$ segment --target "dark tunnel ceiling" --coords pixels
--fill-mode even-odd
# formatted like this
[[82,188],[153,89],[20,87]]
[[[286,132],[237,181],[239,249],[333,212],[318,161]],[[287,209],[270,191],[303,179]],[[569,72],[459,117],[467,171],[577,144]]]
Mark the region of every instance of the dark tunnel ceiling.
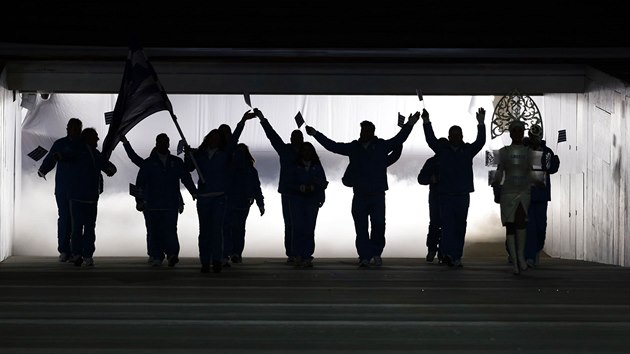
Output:
[[[19,50],[46,45],[104,47],[126,47],[131,37],[136,37],[144,47],[179,49],[230,48],[254,48],[261,49],[284,48],[305,49],[326,48],[329,54],[337,49],[368,49],[367,54],[344,57],[343,61],[391,61],[418,62],[435,61],[459,63],[477,62],[480,58],[464,55],[426,58],[418,57],[375,56],[379,49],[417,48],[470,49],[480,48],[491,49],[498,53],[511,48],[531,50],[514,57],[507,55],[484,59],[484,63],[573,63],[590,65],[630,83],[630,38],[625,11],[621,8],[622,2],[601,1],[589,3],[570,1],[526,2],[504,2],[491,6],[484,2],[478,7],[472,2],[463,3],[439,1],[414,2],[412,6],[382,6],[370,1],[354,7],[339,6],[340,2],[313,2],[297,5],[260,7],[243,2],[236,6],[232,3],[175,1],[169,3],[155,2],[146,4],[130,3],[61,1],[40,3],[24,1],[7,5],[4,13],[0,60],[27,60],[30,52]],[[573,54],[557,57],[547,54],[549,49],[564,49]],[[55,59],[55,52],[50,52],[50,60]],[[323,61],[333,58],[319,57]]]

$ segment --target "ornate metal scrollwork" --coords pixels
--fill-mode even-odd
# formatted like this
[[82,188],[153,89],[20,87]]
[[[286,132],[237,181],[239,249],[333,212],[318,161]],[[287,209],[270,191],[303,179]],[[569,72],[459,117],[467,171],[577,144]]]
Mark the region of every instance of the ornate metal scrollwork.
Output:
[[508,131],[508,127],[511,121],[519,120],[525,123],[525,129],[528,130],[532,125],[536,124],[543,127],[541,114],[535,102],[530,96],[521,94],[515,89],[511,94],[503,96],[499,101],[495,107],[491,123],[491,138],[493,139]]

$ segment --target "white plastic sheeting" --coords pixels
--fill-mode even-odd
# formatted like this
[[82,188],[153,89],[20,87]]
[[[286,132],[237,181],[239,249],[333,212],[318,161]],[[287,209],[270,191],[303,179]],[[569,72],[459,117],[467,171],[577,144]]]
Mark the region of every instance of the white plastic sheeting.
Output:
[[4,71],[0,77],[0,197],[0,262],[12,254],[12,246],[13,248],[15,209],[14,204],[15,200],[16,180],[19,181],[19,168],[16,172],[16,144],[19,144],[19,126],[17,116],[17,105],[18,100],[14,100],[12,91],[6,89]]
[[[34,107],[26,112],[22,127],[22,191],[15,244],[15,255],[56,255],[56,208],[54,196],[54,169],[46,180],[35,177],[38,164],[25,155],[39,145],[49,149],[54,140],[65,135],[65,124],[72,116],[82,119],[84,127],[95,127],[102,141],[108,131],[102,114],[113,109],[117,95],[54,94],[47,100],[37,99]],[[347,142],[358,138],[361,120],[369,120],[376,124],[376,135],[388,139],[398,133],[397,118],[399,112],[406,116],[423,108],[416,96],[265,96],[251,94],[252,105],[261,109],[281,137],[287,141],[292,130],[296,128],[293,118],[300,110],[306,122],[336,141]],[[424,257],[428,218],[428,187],[419,185],[416,179],[421,166],[432,153],[427,146],[420,122],[414,129],[405,145],[401,159],[389,169],[389,190],[387,194],[387,223],[385,256]],[[144,220],[128,193],[128,184],[134,182],[138,168],[129,161],[120,144],[114,151],[111,160],[118,168],[118,173],[111,178],[105,177],[105,191],[100,198],[97,225],[96,256],[138,256],[146,253]],[[283,241],[283,225],[277,183],[279,168],[278,159],[258,122],[255,118],[247,123],[240,141],[249,145],[262,181],[267,213],[261,217],[253,207],[248,218],[245,256],[284,256]],[[305,140],[313,142],[323,162],[329,181],[326,203],[320,211],[317,223],[315,257],[356,257],[354,229],[350,210],[352,191],[339,182],[348,158],[329,153],[305,133]],[[191,147],[197,146],[208,131],[225,122],[233,128],[248,108],[241,95],[169,95],[180,125]],[[487,110],[486,123],[488,128],[493,111],[492,96],[475,97],[472,101],[470,96],[424,97],[437,136],[446,136],[450,125],[461,125],[465,142],[474,140],[476,132],[475,110],[479,106]],[[487,170],[483,150],[474,162],[476,192],[472,194],[468,225],[467,241],[502,241],[504,237],[498,214],[498,205],[493,203],[492,191],[487,185]],[[148,156],[158,133],[165,132],[171,139],[171,152],[175,152],[179,136],[168,113],[160,112],[149,117],[132,129],[127,137],[140,156]],[[198,221],[194,202],[184,189],[186,207],[178,223],[182,256],[197,256]],[[485,150],[501,147],[506,141],[488,138]]]

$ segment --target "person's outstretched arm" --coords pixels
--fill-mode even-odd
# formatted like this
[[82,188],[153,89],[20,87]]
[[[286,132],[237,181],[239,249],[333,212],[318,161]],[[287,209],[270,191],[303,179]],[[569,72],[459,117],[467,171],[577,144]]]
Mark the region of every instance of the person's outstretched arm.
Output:
[[60,148],[59,145],[61,144],[57,141],[55,141],[52,146],[50,150],[46,155],[43,160],[38,170],[38,176],[43,177],[48,173],[55,167],[60,156],[59,152]]
[[[406,141],[410,134],[414,126],[418,121],[420,117],[420,112],[417,112],[409,116],[408,122],[404,124],[399,132],[393,137],[385,141],[386,146],[389,151],[393,151],[395,149],[400,145],[402,150],[402,144]],[[428,115],[424,109],[423,113],[424,111]]]
[[284,141],[281,138],[273,128],[266,118],[264,116],[261,111],[256,108],[255,107],[254,112],[259,118],[260,123],[266,135],[272,146],[277,153],[280,153],[285,145]]
[[231,136],[231,140],[228,142],[228,146],[231,145],[235,146],[237,145],[243,130],[246,121],[255,117],[256,117],[256,113],[252,112],[251,113],[250,110],[246,111],[241,119],[237,124]]
[[428,111],[426,115],[425,115],[423,110],[422,118],[423,120],[423,128],[426,142],[431,149],[436,153],[440,150],[440,144],[434,133],[431,123],[429,119]]
[[139,156],[134,150],[129,142],[124,135],[120,139],[123,144],[123,147],[126,153],[129,158],[136,166],[140,167],[144,159]]
[[339,143],[332,140],[328,138],[323,134],[319,132],[314,128],[307,125],[305,129],[308,135],[312,136],[327,150],[334,153],[346,156],[349,156],[351,149],[351,143]]
[[485,122],[484,124],[485,116],[485,108],[479,108],[476,114],[476,118],[478,122],[477,128],[478,130],[476,140],[471,144],[473,153],[473,156],[477,154],[483,147],[485,143],[486,139]]

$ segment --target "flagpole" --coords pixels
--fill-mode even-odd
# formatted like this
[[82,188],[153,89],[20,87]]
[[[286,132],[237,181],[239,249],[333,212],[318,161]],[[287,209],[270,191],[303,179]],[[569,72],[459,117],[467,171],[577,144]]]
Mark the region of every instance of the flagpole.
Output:
[[[186,138],[185,138],[180,126],[178,123],[176,115],[171,111],[169,111],[169,112],[178,131],[182,140],[184,141],[185,145],[188,145]],[[198,174],[201,183],[205,183],[205,180],[202,174],[194,156],[194,154],[190,154],[190,157]]]

